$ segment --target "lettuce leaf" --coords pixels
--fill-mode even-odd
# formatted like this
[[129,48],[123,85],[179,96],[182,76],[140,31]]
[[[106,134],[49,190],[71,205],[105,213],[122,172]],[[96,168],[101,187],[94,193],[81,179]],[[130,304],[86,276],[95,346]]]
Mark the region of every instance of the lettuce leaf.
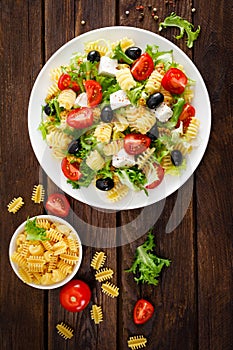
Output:
[[25,227],[25,230],[27,234],[27,240],[39,240],[44,241],[49,239],[46,236],[46,231],[45,229],[40,227],[36,225],[36,217],[34,220],[30,220],[28,217],[27,220]]
[[159,47],[156,45],[147,45],[147,46],[145,51],[153,58],[154,64],[155,65],[157,65],[159,63],[163,63],[166,71],[170,68],[173,63],[173,50],[167,51],[159,51]]
[[197,30],[193,32],[194,27],[193,24],[172,12],[170,16],[166,17],[164,21],[159,24],[159,31],[160,31],[164,28],[171,26],[178,27],[180,30],[180,34],[174,37],[177,39],[181,39],[183,36],[186,31],[186,33],[188,38],[186,43],[188,48],[192,48],[193,47],[193,43],[197,38],[200,32],[200,25],[198,25]]

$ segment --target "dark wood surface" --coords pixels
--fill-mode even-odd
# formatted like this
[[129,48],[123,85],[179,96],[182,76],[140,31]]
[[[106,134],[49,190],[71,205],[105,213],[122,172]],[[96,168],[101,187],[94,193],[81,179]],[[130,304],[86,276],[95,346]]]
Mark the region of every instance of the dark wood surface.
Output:
[[[1,134],[1,188],[0,207],[1,211],[0,258],[0,311],[0,350],[61,350],[65,349],[100,350],[126,350],[129,336],[142,334],[148,339],[147,350],[228,350],[233,349],[232,218],[232,114],[232,39],[232,2],[225,0],[202,1],[198,0],[169,1],[147,0],[140,1],[82,0],[2,0],[0,4],[0,70],[1,108],[0,112]],[[44,213],[44,207],[34,205],[30,198],[33,186],[42,181],[46,189],[46,195],[58,190],[40,168],[30,144],[27,127],[27,111],[30,92],[39,71],[52,54],[67,41],[84,32],[105,26],[120,25],[136,26],[158,33],[158,23],[173,11],[193,22],[195,27],[201,24],[201,33],[192,50],[187,48],[184,39],[177,41],[173,35],[178,33],[175,28],[163,30],[160,34],[178,45],[194,62],[204,78],[211,99],[212,125],[210,140],[204,157],[194,175],[184,186],[181,201],[185,201],[185,195],[194,181],[192,200],[180,225],[168,234],[166,228],[177,198],[177,192],[167,198],[165,202],[152,205],[146,208],[112,213],[101,211],[69,198],[74,214],[84,222],[79,229],[87,235],[91,234],[89,227],[97,227],[100,236],[111,230],[111,239],[120,239],[135,232],[140,238],[118,248],[105,248],[109,265],[115,270],[114,281],[120,287],[120,296],[115,300],[102,295],[99,284],[95,282],[94,275],[89,263],[97,248],[84,246],[84,258],[77,276],[90,284],[92,291],[92,302],[103,305],[104,321],[97,327],[90,319],[90,304],[83,312],[75,314],[65,311],[59,304],[59,289],[47,292],[28,287],[16,277],[9,264],[8,247],[12,233],[27,217]],[[140,236],[144,223],[153,219],[162,204],[164,207],[154,227],[157,254],[171,259],[172,265],[163,272],[158,287],[137,285],[132,276],[124,271],[132,264],[136,247],[145,241],[146,235]],[[156,311],[152,319],[143,326],[136,326],[133,321],[132,312],[135,302],[141,297],[147,298],[154,304]],[[65,341],[56,333],[55,325],[62,320],[75,330],[73,339]],[[11,199],[22,195],[26,204],[15,215],[7,211],[7,205]],[[136,6],[141,4],[145,6],[144,19],[140,18]],[[154,20],[148,6],[157,7],[158,22]],[[68,220],[75,225],[75,215],[70,215]],[[133,221],[140,215],[140,224]],[[130,15],[124,14],[127,9]],[[80,24],[85,19],[85,25]]]

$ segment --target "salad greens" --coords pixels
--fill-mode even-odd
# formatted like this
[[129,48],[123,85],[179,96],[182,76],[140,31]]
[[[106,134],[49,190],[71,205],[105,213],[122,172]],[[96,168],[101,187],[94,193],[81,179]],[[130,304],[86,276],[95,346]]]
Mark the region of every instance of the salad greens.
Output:
[[166,267],[170,266],[170,260],[157,257],[154,252],[155,245],[154,240],[154,236],[151,229],[148,233],[147,239],[143,244],[136,248],[135,260],[132,265],[130,269],[126,270],[128,272],[132,272],[135,276],[134,278],[137,283],[144,283],[151,284],[156,286],[159,282],[158,278],[160,274],[163,267],[166,266]]
[[28,217],[27,220],[25,227],[25,230],[27,234],[27,240],[39,240],[44,241],[49,239],[46,236],[46,230],[43,228],[37,226],[36,223],[36,218],[33,219],[35,220],[30,220]]
[[180,39],[184,36],[185,31],[188,37],[187,41],[187,45],[188,49],[193,47],[193,42],[198,38],[200,31],[200,25],[198,25],[197,30],[193,32],[194,27],[193,24],[172,12],[170,16],[166,17],[164,21],[159,24],[159,31],[160,31],[164,28],[169,27],[173,27],[171,26],[178,27],[180,30],[180,34],[175,37],[176,39]]

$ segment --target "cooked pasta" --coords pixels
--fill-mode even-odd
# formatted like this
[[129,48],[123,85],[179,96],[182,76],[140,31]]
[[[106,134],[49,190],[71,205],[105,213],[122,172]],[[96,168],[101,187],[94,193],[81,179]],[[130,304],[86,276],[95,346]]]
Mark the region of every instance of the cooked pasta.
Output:
[[31,198],[34,203],[39,203],[43,202],[44,198],[45,191],[43,185],[39,184],[40,185],[35,185],[33,189],[32,197]]
[[111,202],[115,202],[120,200],[126,196],[128,194],[129,190],[128,186],[124,185],[120,182],[117,182],[112,189],[108,191],[107,195],[106,195],[109,201],[110,200]]
[[163,88],[163,87],[161,84],[160,93],[162,93],[164,96],[164,103],[168,105],[169,106],[171,106],[173,102],[173,97],[171,93]]
[[89,155],[87,156],[86,160],[86,164],[93,170],[97,171],[103,168],[104,164],[105,164],[105,160],[104,159],[97,150],[93,150],[95,151],[91,151]]
[[56,325],[56,328],[59,335],[65,339],[65,340],[70,339],[74,336],[73,335],[74,330],[70,327],[64,323],[62,321],[61,323]]
[[149,162],[151,157],[155,150],[155,148],[148,148],[148,149],[138,156],[137,160],[137,164],[139,169],[143,169],[145,165]]
[[50,75],[50,79],[57,83],[59,79],[63,72],[62,71],[62,67],[57,67],[52,69],[51,68]]
[[124,140],[122,139],[117,139],[119,140],[115,140],[104,146],[103,151],[106,156],[108,156],[116,154],[121,150],[119,149],[122,149],[124,144]]
[[60,107],[64,107],[67,110],[69,110],[74,106],[76,98],[76,93],[71,89],[63,89],[58,96],[58,99],[57,99],[60,106]]
[[111,51],[111,47],[109,42],[103,39],[99,39],[101,40],[92,41],[94,42],[89,42],[84,44],[84,50],[86,54],[91,51],[95,50],[99,52],[101,56],[108,55],[109,51]]
[[145,91],[150,94],[152,94],[160,91],[161,83],[163,76],[161,73],[160,74],[156,68],[151,74],[149,77],[147,82],[145,86]]
[[133,77],[129,68],[125,68],[117,70],[116,75],[116,79],[118,83],[122,90],[127,91],[135,87],[136,86],[136,82]]
[[[39,227],[43,226],[46,227],[46,236],[47,240],[43,241],[37,240],[28,240],[26,230],[19,234],[18,238],[16,240],[16,248],[11,256],[11,260],[18,266],[20,276],[25,283],[32,283],[44,285],[50,285],[61,281],[73,271],[75,265],[79,260],[78,240],[71,236],[72,231],[68,230],[66,234],[58,231],[59,225],[54,224],[53,222],[42,219],[35,219],[35,223]],[[67,243],[72,240],[71,246],[76,250],[71,252],[69,245]],[[48,229],[48,222],[50,226]]]
[[130,107],[127,109],[126,118],[127,119],[132,130],[140,133],[145,134],[149,131],[156,122],[156,118],[154,113],[148,108],[141,106],[139,107]]
[[135,45],[134,41],[131,38],[125,37],[123,38],[119,41],[113,42],[111,45],[112,49],[115,49],[118,45],[120,42],[120,45],[123,51],[127,50],[126,49]]
[[101,287],[103,293],[113,298],[118,296],[119,294],[119,288],[113,284],[109,283],[110,282],[106,282],[102,284]]
[[133,350],[135,350],[141,348],[146,347],[147,340],[144,336],[140,335],[136,335],[138,336],[133,336],[129,338],[128,343],[128,347],[132,349]]
[[98,324],[102,322],[103,320],[103,315],[101,306],[93,305],[92,304],[92,308],[90,312],[91,314],[91,319],[93,319],[95,324]]
[[112,124],[110,123],[104,123],[100,122],[102,123],[98,124],[95,130],[94,135],[99,142],[104,143],[108,143],[110,141],[112,132]]
[[186,86],[185,91],[184,89],[183,97],[186,103],[191,103],[192,100],[194,96],[194,92],[192,87],[190,86]]
[[24,205],[23,199],[22,197],[19,197],[12,199],[8,205],[7,204],[8,210],[8,211],[14,214]]
[[46,140],[49,146],[52,150],[53,151],[53,155],[57,157],[55,158],[58,158],[58,155],[56,155],[55,151],[58,150],[62,153],[62,159],[64,156],[64,152],[66,152],[68,146],[72,139],[70,136],[57,129],[58,130],[55,130],[46,135]]
[[57,85],[57,83],[54,83],[54,84],[50,86],[47,92],[46,100],[49,100],[56,96],[57,96],[60,91],[60,90]]
[[185,137],[187,140],[191,140],[196,138],[199,130],[200,122],[197,118],[193,117],[195,118],[192,118],[189,124],[185,133]]

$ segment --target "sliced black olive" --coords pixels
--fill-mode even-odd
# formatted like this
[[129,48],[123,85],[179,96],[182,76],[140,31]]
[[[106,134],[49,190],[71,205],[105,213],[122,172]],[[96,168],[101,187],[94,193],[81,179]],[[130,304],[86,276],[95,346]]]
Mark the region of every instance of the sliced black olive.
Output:
[[94,50],[93,50],[89,52],[87,56],[87,60],[89,60],[91,62],[99,62],[100,60],[100,53],[98,51]]
[[76,140],[71,141],[71,142],[68,146],[68,153],[72,154],[76,154],[80,148],[80,143],[78,139]]
[[171,159],[172,163],[176,166],[180,166],[181,165],[183,160],[183,156],[181,152],[178,150],[173,150],[171,153]]
[[139,47],[130,47],[126,49],[125,54],[130,58],[134,60],[138,59],[141,55],[142,51]]
[[164,101],[164,95],[162,93],[158,92],[157,92],[153,94],[149,96],[149,97],[147,101],[147,105],[150,109],[154,109],[160,104]]
[[153,141],[155,141],[157,138],[158,140],[159,134],[158,128],[156,124],[154,124],[154,126],[145,134]]
[[111,178],[107,177],[108,178],[98,179],[96,182],[96,186],[99,190],[103,191],[107,191],[111,190],[114,186],[114,182]]
[[101,112],[101,115],[100,116],[102,121],[105,122],[111,122],[113,118],[113,111],[111,107],[109,106],[111,105],[108,105],[104,107],[103,108]]
[[45,107],[44,105],[44,111],[46,114],[46,115],[50,116],[52,114],[52,110],[49,104],[48,103]]

